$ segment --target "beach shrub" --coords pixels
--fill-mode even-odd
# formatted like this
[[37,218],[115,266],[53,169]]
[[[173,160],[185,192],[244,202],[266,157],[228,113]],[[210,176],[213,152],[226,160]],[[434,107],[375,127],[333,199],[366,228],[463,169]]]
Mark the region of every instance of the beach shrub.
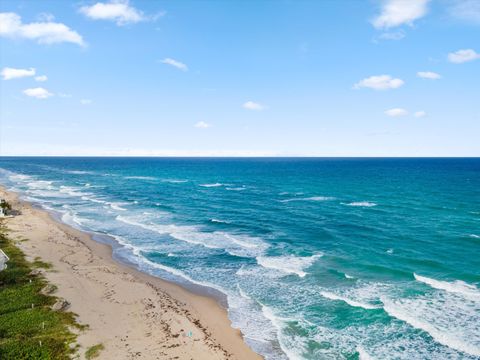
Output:
[[100,353],[100,351],[104,349],[104,345],[100,343],[89,348],[87,350],[85,353],[85,358],[88,360],[98,357]]
[[10,258],[7,268],[0,272],[0,359],[4,360],[33,359],[70,359],[75,350],[71,349],[70,344],[74,342],[77,337],[70,331],[71,327],[81,328],[75,321],[74,313],[68,312],[55,312],[49,307],[56,301],[56,297],[46,294],[42,294],[41,290],[48,284],[44,277],[36,271],[31,272],[41,264],[37,258],[37,264],[28,263],[24,255],[5,234],[5,229],[0,225],[0,247]]

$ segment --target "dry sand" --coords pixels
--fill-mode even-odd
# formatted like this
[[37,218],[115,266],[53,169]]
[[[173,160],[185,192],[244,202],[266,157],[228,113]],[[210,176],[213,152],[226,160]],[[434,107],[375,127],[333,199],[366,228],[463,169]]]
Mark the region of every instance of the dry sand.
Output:
[[0,188],[0,198],[6,198],[20,214],[5,220],[11,238],[15,240],[28,239],[17,244],[31,260],[37,257],[53,265],[52,271],[45,271],[45,277],[59,288],[54,295],[65,299],[71,304],[69,310],[77,314],[79,323],[88,325],[88,329],[79,333],[78,340],[80,358],[84,358],[85,349],[102,342],[105,348],[100,355],[99,359],[192,359],[196,360],[235,359],[262,359],[245,344],[239,331],[232,328],[226,312],[214,299],[194,294],[177,285],[143,273],[113,260],[111,247],[95,241],[87,234],[55,221],[48,213],[19,200],[16,195]]

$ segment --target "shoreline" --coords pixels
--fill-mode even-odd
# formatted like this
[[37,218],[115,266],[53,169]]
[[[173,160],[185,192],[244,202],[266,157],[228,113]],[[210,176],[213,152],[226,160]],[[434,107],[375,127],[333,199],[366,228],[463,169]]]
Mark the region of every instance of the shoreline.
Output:
[[[226,309],[220,305],[221,300],[210,294],[206,295],[161,278],[143,272],[113,256],[113,239],[105,242],[96,240],[92,234],[74,228],[61,222],[50,212],[19,198],[19,195],[0,186],[0,193],[20,214],[5,220],[12,239],[17,240],[16,244],[31,260],[37,256],[52,264],[54,271],[44,273],[49,282],[59,287],[56,296],[65,298],[71,305],[69,310],[77,314],[79,323],[89,325],[89,329],[79,334],[77,341],[80,346],[80,358],[87,348],[101,342],[105,347],[99,358],[131,359],[135,358],[221,359],[263,359],[246,344],[240,331],[232,327]],[[29,241],[17,241],[25,238]]]

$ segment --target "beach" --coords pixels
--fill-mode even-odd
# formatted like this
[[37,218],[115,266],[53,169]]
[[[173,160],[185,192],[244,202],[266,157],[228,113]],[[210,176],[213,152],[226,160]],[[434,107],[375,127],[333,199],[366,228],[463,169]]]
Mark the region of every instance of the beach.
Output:
[[43,270],[48,281],[58,287],[54,295],[67,300],[70,304],[68,310],[78,315],[79,324],[88,325],[87,329],[78,333],[79,354],[82,359],[86,349],[100,343],[106,348],[99,354],[101,359],[262,359],[245,344],[239,330],[232,328],[225,309],[220,306],[215,299],[190,292],[180,286],[149,275],[114,260],[110,246],[97,242],[88,234],[56,221],[49,213],[19,199],[17,195],[0,187],[0,197],[5,199],[20,213],[5,220],[10,236],[31,261],[39,256],[44,261],[52,264],[52,270]]

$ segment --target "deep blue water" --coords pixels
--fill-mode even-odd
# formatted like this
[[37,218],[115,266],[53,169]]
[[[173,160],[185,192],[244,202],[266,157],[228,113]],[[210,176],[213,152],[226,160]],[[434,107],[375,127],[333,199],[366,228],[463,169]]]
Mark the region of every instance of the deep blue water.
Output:
[[480,359],[480,159],[174,159],[152,158],[0,158],[0,183],[22,194],[24,198],[59,214],[63,221],[78,228],[112,236],[121,246],[115,248],[115,256],[135,264],[142,270],[175,281],[206,286],[226,295],[233,325],[242,330],[249,345],[268,359]]

